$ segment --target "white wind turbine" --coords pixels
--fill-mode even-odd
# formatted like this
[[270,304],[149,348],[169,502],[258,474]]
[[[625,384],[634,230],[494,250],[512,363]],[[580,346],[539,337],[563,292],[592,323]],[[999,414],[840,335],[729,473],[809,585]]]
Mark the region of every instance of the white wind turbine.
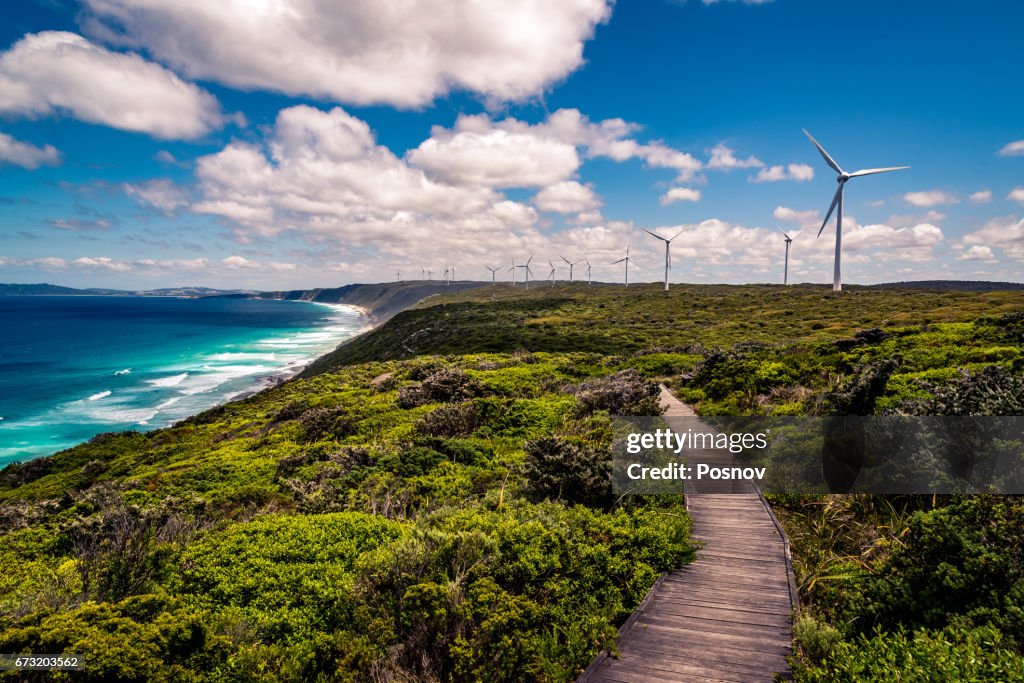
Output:
[[516,267],[514,263],[514,258],[510,267],[507,271],[512,274],[512,281],[511,283],[514,288],[516,282]]
[[551,281],[551,286],[555,286],[556,268],[553,262],[549,260],[549,264],[551,268],[547,278]]
[[444,276],[446,283],[447,286],[450,286],[449,273],[449,269],[447,265],[444,265],[444,270],[442,274]]
[[426,278],[426,270],[425,268],[421,268],[421,280],[427,279]]
[[529,285],[529,276],[532,275],[532,271],[529,266],[532,260],[533,256],[532,254],[528,259],[525,264],[517,265],[513,265],[513,269],[518,268],[524,269],[524,281],[525,289],[528,289]]
[[591,272],[592,268],[591,264],[587,258],[583,258],[587,265],[587,272],[588,286],[592,285]]
[[485,266],[485,268],[489,270],[492,274],[492,286],[495,286],[496,282],[495,280],[496,278],[496,273],[498,269],[500,268],[496,267],[493,268],[489,266]]
[[432,270],[428,268],[426,271],[427,275],[427,281],[432,280]]
[[625,262],[625,286],[628,287],[628,271],[629,263],[634,260],[629,256],[629,253],[631,244],[627,244],[626,254],[625,257],[616,261],[612,262],[612,265]]
[[647,229],[643,229],[644,231],[665,243],[665,260],[664,283],[664,290],[669,292],[669,273],[671,265],[670,246],[671,242],[684,232],[681,230],[675,234],[672,238],[665,238]]
[[851,178],[911,168],[907,166],[865,169],[850,173],[844,172],[840,167],[817,141],[804,129],[803,131],[817,149],[827,164],[838,173],[837,181],[839,186],[817,236],[820,237],[833,212],[837,209],[833,291],[841,292],[841,257],[843,200],[845,185]]
[[396,272],[396,282],[401,282],[401,271],[399,270],[397,271]]
[[784,286],[788,285],[788,264],[790,248],[793,239],[786,233],[779,228],[777,228],[783,235],[785,239],[785,254],[784,277]]
[[574,262],[571,262],[563,256],[559,256],[569,267],[569,271],[570,283],[574,283],[574,276],[573,274],[574,270],[574,266],[586,260],[587,259],[581,259]]

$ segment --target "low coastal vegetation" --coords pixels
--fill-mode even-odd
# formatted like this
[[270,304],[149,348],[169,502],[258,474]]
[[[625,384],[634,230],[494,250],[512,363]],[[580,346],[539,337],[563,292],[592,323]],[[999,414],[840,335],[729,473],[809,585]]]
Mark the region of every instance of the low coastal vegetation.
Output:
[[[572,680],[604,645],[661,573],[694,557],[687,515],[679,497],[614,498],[608,486],[609,415],[657,413],[657,382],[664,381],[703,414],[1019,414],[1024,377],[1024,293],[855,289],[835,298],[822,287],[682,286],[665,295],[654,286],[562,286],[488,287],[433,297],[328,355],[291,382],[154,432],[107,434],[55,456],[8,467],[0,475],[0,652],[76,652],[87,657],[90,680],[377,680],[381,681]],[[776,497],[772,501],[791,537],[802,606],[796,629],[795,676],[800,680],[891,680],[897,670],[916,680],[1012,680],[1024,677],[1024,507],[1006,497]]]

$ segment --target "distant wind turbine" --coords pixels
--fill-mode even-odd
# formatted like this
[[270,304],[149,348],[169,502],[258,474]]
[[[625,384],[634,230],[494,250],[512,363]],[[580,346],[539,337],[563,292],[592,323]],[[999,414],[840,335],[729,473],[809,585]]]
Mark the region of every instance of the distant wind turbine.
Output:
[[838,173],[837,181],[839,186],[817,236],[820,237],[833,212],[837,209],[833,291],[840,292],[842,288],[841,283],[841,257],[843,200],[845,184],[852,178],[874,174],[906,169],[911,168],[907,166],[865,169],[850,173],[844,172],[840,167],[819,143],[818,143],[805,128],[803,131],[817,149],[827,164]]
[[492,286],[495,286],[496,282],[496,273],[499,269],[500,268],[496,267],[493,268],[489,266],[485,266],[485,268],[489,270],[492,274]]
[[449,269],[447,265],[446,266],[445,264],[444,269],[442,274],[445,279],[446,283],[446,285],[450,286],[449,275]]
[[528,259],[525,264],[517,265],[513,264],[513,274],[515,268],[522,268],[524,271],[524,281],[525,289],[528,289],[529,285],[529,276],[532,275],[532,271],[529,266],[532,261],[533,255],[531,255]]
[[588,259],[584,259],[587,265],[587,272],[588,286],[592,285],[591,272],[592,268],[591,264]]
[[396,280],[397,282],[401,282],[401,271],[399,270],[397,271],[396,272]]
[[548,275],[548,280],[549,278],[553,287],[555,284],[556,268],[553,262],[549,260],[549,264],[551,269]]
[[664,283],[664,290],[669,292],[669,273],[671,265],[670,245],[672,241],[682,234],[682,229],[671,238],[665,238],[649,230],[643,229],[644,231],[665,243],[665,260]]
[[785,239],[785,254],[784,277],[784,286],[788,285],[788,265],[790,246],[793,240],[791,237],[779,228],[777,228],[783,235]]
[[569,273],[570,283],[574,283],[574,276],[573,274],[574,270],[574,266],[584,261],[586,259],[581,259],[574,262],[571,262],[563,256],[559,256],[569,267]]
[[626,254],[625,257],[616,261],[612,262],[612,266],[619,263],[625,263],[625,286],[628,287],[628,270],[629,264],[632,260],[629,255],[630,248],[630,244],[627,244]]
[[432,279],[432,270],[428,268],[426,271],[427,275],[427,279],[428,281]]
[[421,280],[426,279],[426,270],[425,268],[421,268]]

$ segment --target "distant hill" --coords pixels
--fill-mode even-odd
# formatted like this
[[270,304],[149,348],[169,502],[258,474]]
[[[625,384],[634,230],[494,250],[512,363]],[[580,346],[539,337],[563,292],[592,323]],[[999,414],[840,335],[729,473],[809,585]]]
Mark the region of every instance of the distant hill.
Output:
[[987,292],[992,291],[1007,291],[1024,290],[1024,283],[989,281],[942,280],[928,280],[924,281],[912,281],[877,284],[868,286],[868,288],[881,289],[920,289]]
[[183,297],[201,297],[219,295],[236,294],[240,295],[253,294],[252,290],[226,290],[204,287],[190,287],[164,288],[149,290],[122,290],[102,288],[93,288],[81,289],[59,286],[46,283],[30,284],[0,283],[0,296],[52,296],[56,295],[71,296],[160,296]]
[[365,308],[370,316],[379,322],[389,319],[397,313],[432,295],[447,293],[454,293],[481,287],[484,283],[467,281],[453,282],[449,285],[442,281],[411,281],[398,283],[352,284],[334,288],[318,288],[307,290],[272,291],[247,294],[233,294],[228,296],[251,298],[308,301],[320,303],[335,303],[346,304]]

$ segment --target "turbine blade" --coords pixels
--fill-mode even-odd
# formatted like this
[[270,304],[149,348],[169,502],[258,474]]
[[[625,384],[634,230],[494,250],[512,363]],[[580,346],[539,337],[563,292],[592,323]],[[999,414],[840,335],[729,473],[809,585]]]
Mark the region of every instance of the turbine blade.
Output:
[[533,256],[531,253],[531,255],[527,261],[526,263],[526,267],[529,267],[529,265],[532,261]]
[[839,166],[825,150],[810,134],[806,129],[802,130],[819,152],[828,165],[839,174],[843,173],[842,169]]
[[898,167],[892,167],[868,169],[860,170],[850,174],[850,178],[857,177],[899,170],[909,169],[911,166],[902,166]]
[[623,258],[621,259],[620,259],[611,263],[612,265],[620,263],[627,260],[627,258]]
[[817,236],[818,236],[819,238],[832,215],[839,201],[844,186],[840,184],[834,196],[833,200]]
[[673,237],[668,240],[670,242],[672,241],[681,235],[684,231],[685,230],[680,230],[680,231],[676,233]]
[[649,230],[641,228],[644,231],[660,240],[664,241],[668,241],[667,239]]

